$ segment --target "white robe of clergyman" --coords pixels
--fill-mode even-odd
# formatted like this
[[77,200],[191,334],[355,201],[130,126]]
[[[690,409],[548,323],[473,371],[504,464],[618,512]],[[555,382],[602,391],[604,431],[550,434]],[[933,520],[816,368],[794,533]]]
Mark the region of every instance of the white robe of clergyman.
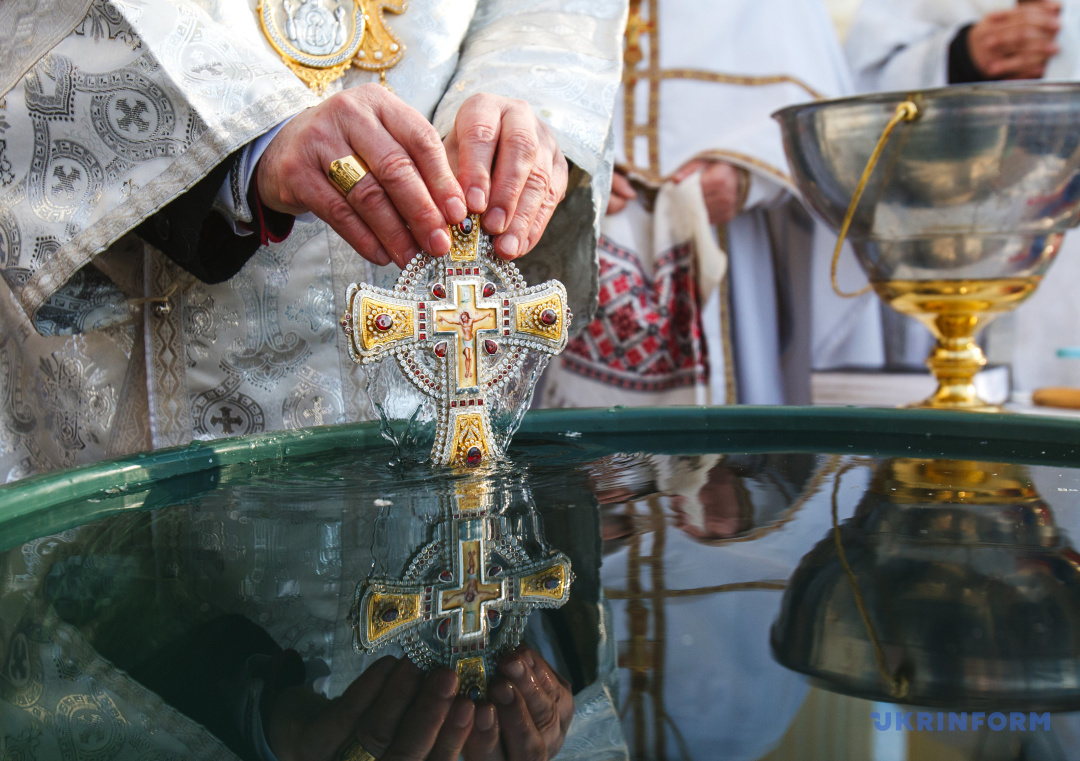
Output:
[[[349,359],[337,325],[347,284],[361,280],[386,282],[397,270],[377,272],[322,223],[298,223],[286,242],[261,248],[235,277],[220,285],[200,283],[129,232],[244,145],[317,100],[269,47],[255,15],[256,0],[10,0],[0,13],[0,482],[137,451],[220,437],[367,419],[371,415],[364,374]],[[610,186],[610,124],[626,10],[624,0],[410,0],[406,12],[385,19],[405,47],[404,58],[386,75],[393,90],[447,135],[464,100],[478,91],[525,99],[552,128],[574,169],[568,194],[538,249],[520,263],[530,283],[556,276],[567,284],[571,308],[587,321],[596,290],[595,247],[598,219]],[[352,68],[331,90],[377,81],[377,75]],[[168,308],[138,303],[146,298],[165,298]]]
[[[828,261],[835,241],[831,232],[789,201],[797,194],[789,176],[779,128],[770,115],[785,106],[850,92],[848,68],[822,0],[732,0],[704,5],[686,0],[662,0],[657,3],[632,3],[627,45],[629,53],[640,38],[641,61],[631,58],[616,104],[614,121],[616,164],[633,177],[660,190],[654,207],[646,198],[631,202],[627,210],[604,219],[602,233],[613,245],[638,255],[646,273],[668,252],[692,242],[710,377],[708,384],[686,385],[681,395],[665,389],[649,393],[632,390],[635,381],[599,366],[571,371],[573,359],[552,362],[544,401],[551,405],[710,403],[775,404],[809,402],[809,368],[854,364],[875,365],[881,362],[879,320],[872,296],[844,302],[828,286]],[[745,209],[724,231],[715,254],[696,232],[708,219],[689,224],[677,217],[691,212],[704,216],[704,204],[671,200],[671,174],[696,157],[723,160],[749,172],[751,181]],[[848,285],[862,278],[853,259],[845,258],[841,278]]]
[[[912,90],[947,85],[949,47],[958,32],[989,13],[1016,5],[1010,0],[864,0],[852,23],[846,46],[858,90],[863,92]],[[1014,312],[998,318],[988,330],[985,346],[990,362],[1010,364],[1014,389],[1024,392],[1051,385],[1080,385],[1080,361],[1057,358],[1058,348],[1080,345],[1080,301],[1075,297],[1080,284],[1080,233],[1068,233],[1060,253],[1037,291]],[[1062,51],[1048,62],[1045,79],[1074,80],[1080,78],[1080,1],[1062,0],[1062,28],[1056,41]],[[922,361],[931,342],[924,328],[913,321],[906,321],[909,350],[905,359],[910,362]]]

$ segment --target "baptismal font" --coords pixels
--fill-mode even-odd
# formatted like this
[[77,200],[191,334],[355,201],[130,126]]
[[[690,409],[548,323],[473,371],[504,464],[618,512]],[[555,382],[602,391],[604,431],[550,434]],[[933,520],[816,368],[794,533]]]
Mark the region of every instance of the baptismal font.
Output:
[[1000,314],[1016,307],[1034,292],[1060,248],[1064,231],[1080,222],[1080,142],[1076,128],[1080,85],[1023,83],[951,87],[917,93],[880,94],[792,107],[777,113],[794,181],[811,206],[852,245],[873,289],[886,304],[926,325],[938,340],[926,363],[940,384],[934,395],[914,406],[975,411],[998,411],[978,397],[972,379],[987,362],[974,337]]

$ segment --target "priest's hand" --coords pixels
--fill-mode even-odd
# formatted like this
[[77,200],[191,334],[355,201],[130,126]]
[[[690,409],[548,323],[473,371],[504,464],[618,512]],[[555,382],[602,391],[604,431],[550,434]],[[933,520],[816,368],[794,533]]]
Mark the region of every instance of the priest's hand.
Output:
[[621,172],[616,169],[613,173],[611,193],[610,194],[606,214],[611,215],[617,214],[624,210],[628,202],[636,198],[637,194],[628,178]]
[[[362,256],[380,265],[393,261],[403,267],[421,248],[437,256],[449,253],[451,243],[447,226],[461,221],[466,215],[465,196],[453,174],[437,131],[419,112],[376,83],[347,89],[296,116],[275,136],[259,161],[256,180],[261,203],[274,210],[295,215],[310,211],[326,222]],[[331,162],[354,154],[363,160],[371,170],[345,195],[327,178]]]
[[744,202],[740,170],[732,165],[721,161],[706,159],[693,159],[685,164],[671,176],[673,182],[680,183],[698,171],[702,171],[701,182],[705,203],[711,224],[720,226],[728,224],[742,211],[741,206]]
[[457,695],[458,681],[453,671],[441,669],[426,675],[410,661],[388,657],[381,659],[357,678],[338,699],[330,701],[305,687],[287,688],[277,697],[271,710],[266,733],[272,751],[279,761],[331,761],[347,758],[349,750],[359,753],[355,743],[381,761],[416,760],[457,761],[473,728],[474,703]]
[[968,50],[973,64],[984,77],[993,80],[1016,79],[1037,79],[1044,75],[1047,62],[1060,51],[1055,41],[1061,26],[1060,17],[1061,5],[1047,0],[1022,1],[1014,8],[989,14],[971,28],[968,37]]
[[535,761],[553,758],[561,748],[574,714],[573,697],[568,683],[529,646],[522,646],[502,657],[500,664],[501,675],[491,681],[488,692],[491,703],[478,705],[472,732],[465,746],[465,761]]
[[551,129],[538,118],[527,102],[481,92],[470,97],[461,105],[453,128],[444,141],[448,160],[465,194],[469,212],[482,214],[481,225],[493,235],[496,254],[505,259],[513,259],[526,253],[536,245],[547,226],[557,205],[565,196],[568,179],[568,165]]

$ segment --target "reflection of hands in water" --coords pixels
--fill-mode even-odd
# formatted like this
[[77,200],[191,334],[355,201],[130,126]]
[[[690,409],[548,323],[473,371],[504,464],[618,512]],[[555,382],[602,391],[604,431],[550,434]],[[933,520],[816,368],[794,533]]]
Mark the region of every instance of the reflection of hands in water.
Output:
[[673,498],[672,506],[676,516],[676,525],[686,533],[694,538],[707,540],[732,538],[745,529],[737,485],[738,477],[730,468],[721,464],[713,467],[708,473],[707,479],[694,497],[690,498],[680,495]]
[[473,731],[465,746],[465,761],[529,761],[552,758],[561,748],[574,713],[573,699],[569,684],[535,651],[524,645],[504,656],[500,663],[501,675],[493,679],[489,687],[490,704],[480,704],[477,709]]
[[343,746],[354,740],[381,761],[396,759],[425,759],[453,761],[459,758],[473,725],[475,708],[470,700],[457,695],[458,679],[452,671],[440,669],[426,675],[410,661],[384,657],[359,676],[338,699],[329,700],[302,686],[286,689],[279,694],[270,710],[268,741],[279,761],[333,761]]
[[489,690],[490,703],[476,704],[457,694],[458,680],[452,671],[441,669],[426,675],[407,659],[382,658],[356,679],[339,699],[329,700],[301,685],[281,691],[270,710],[268,741],[279,761],[334,761],[345,744],[355,740],[379,760],[406,759],[457,760],[463,751],[467,761],[530,761],[551,758],[560,750],[573,716],[573,698],[568,684],[533,650],[525,645],[506,655],[500,663],[501,674],[492,680]]

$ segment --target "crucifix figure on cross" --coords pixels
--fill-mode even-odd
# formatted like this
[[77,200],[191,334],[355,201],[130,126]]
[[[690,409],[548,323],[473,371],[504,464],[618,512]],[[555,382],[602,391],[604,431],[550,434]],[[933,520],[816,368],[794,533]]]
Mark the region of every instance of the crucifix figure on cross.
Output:
[[473,466],[502,454],[493,434],[488,411],[492,394],[518,376],[529,354],[557,354],[566,346],[570,317],[564,285],[554,280],[529,288],[515,266],[494,256],[490,237],[482,231],[475,215],[451,228],[452,248],[447,257],[437,258],[421,252],[405,267],[392,291],[363,284],[351,284],[346,295],[347,309],[341,321],[354,362],[369,363],[392,357],[412,384],[435,401],[437,412],[436,438],[431,457],[437,464]]
[[[470,284],[457,284],[456,289],[456,304],[449,309],[435,309],[436,332],[452,332],[456,338],[457,376],[458,386],[477,386],[477,331],[498,332],[497,319],[498,309],[494,308],[483,309],[476,306],[475,286]],[[486,339],[488,346],[497,346],[492,339]]]
[[475,700],[486,695],[487,675],[493,671],[500,655],[520,643],[530,612],[538,608],[559,608],[567,602],[574,577],[569,560],[563,553],[546,550],[531,556],[524,542],[514,535],[498,504],[498,484],[466,479],[455,484],[449,500],[443,501],[443,519],[437,526],[434,539],[415,555],[400,579],[375,578],[359,584],[350,617],[356,650],[370,653],[392,643],[401,644],[409,658],[424,670],[446,665],[458,673],[461,693]]

